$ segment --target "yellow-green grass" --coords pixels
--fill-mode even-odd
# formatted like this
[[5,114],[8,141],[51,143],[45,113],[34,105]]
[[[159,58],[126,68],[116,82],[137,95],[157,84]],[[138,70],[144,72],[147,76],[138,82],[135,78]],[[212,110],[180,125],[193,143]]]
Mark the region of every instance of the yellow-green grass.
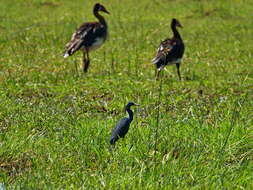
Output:
[[[7,188],[22,189],[252,189],[253,173],[253,111],[253,63],[252,59],[253,49],[253,22],[252,18],[253,0],[233,0],[229,1],[171,0],[130,0],[124,1],[116,0],[100,1],[112,13],[105,16],[109,26],[110,38],[101,48],[90,54],[91,62],[89,71],[85,76],[80,68],[82,56],[80,52],[64,60],[62,55],[64,47],[77,27],[84,21],[93,21],[92,8],[96,1],[40,0],[0,0],[0,180]],[[154,66],[150,63],[161,40],[172,36],[169,23],[173,17],[179,19],[184,28],[180,30],[186,49],[181,69],[182,81],[178,80],[175,66],[169,66],[163,73],[161,80],[154,80]],[[110,134],[118,119],[124,116],[121,108],[130,100],[140,104],[140,108],[134,110],[135,116],[129,131],[124,140],[119,140],[115,148],[111,150],[109,143]]]

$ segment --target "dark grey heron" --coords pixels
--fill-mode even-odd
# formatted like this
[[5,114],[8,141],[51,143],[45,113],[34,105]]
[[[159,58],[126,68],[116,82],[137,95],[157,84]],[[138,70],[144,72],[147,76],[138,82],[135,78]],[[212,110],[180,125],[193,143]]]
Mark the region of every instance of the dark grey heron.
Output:
[[133,119],[133,112],[130,108],[132,107],[130,106],[139,106],[139,105],[132,102],[128,102],[128,103],[125,107],[125,111],[127,111],[129,115],[129,117],[122,118],[117,124],[113,130],[112,133],[110,140],[110,144],[114,145],[119,138],[124,138],[128,131],[131,123]]

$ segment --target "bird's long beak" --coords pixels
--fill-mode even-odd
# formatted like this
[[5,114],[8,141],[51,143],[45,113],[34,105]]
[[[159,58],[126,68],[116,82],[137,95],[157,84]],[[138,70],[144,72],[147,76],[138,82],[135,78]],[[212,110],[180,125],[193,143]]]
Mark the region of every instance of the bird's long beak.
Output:
[[109,14],[111,13],[104,8],[102,11],[108,14]]
[[183,26],[179,23],[176,25],[181,28],[183,28]]
[[134,104],[134,106],[140,106],[140,104]]

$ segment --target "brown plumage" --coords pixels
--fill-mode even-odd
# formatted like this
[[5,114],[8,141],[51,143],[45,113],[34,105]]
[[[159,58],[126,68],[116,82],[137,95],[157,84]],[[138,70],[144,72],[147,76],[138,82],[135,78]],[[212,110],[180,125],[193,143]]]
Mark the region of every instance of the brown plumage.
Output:
[[179,33],[176,28],[177,27],[182,27],[178,20],[174,18],[173,17],[171,24],[171,28],[172,30],[174,35],[173,36],[171,39],[167,39],[161,42],[159,48],[158,48],[156,56],[153,58],[152,63],[156,65],[156,69],[157,69],[156,73],[156,77],[159,77],[159,74],[162,69],[164,69],[165,66],[168,65],[176,64],[178,76],[181,81],[180,69],[179,71],[181,60],[183,56],[185,47],[182,39]]
[[98,48],[104,43],[107,38],[108,33],[107,28],[107,24],[104,18],[104,17],[99,14],[99,11],[105,12],[105,13],[109,14],[109,13],[105,8],[104,6],[98,3],[97,2],[94,6],[93,11],[94,16],[100,21],[98,22],[91,22],[83,23],[73,34],[71,39],[69,43],[67,43],[64,54],[64,58],[65,58],[72,55],[77,51],[81,49],[83,53],[83,72],[87,72],[90,63],[89,56],[89,52]]

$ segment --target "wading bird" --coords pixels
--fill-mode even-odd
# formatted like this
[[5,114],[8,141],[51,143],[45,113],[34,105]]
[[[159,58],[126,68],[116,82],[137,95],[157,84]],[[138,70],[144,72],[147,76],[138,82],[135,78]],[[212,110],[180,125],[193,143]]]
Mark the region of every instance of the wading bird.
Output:
[[98,48],[104,43],[107,38],[108,33],[107,24],[103,16],[102,16],[98,13],[101,11],[106,13],[109,14],[109,13],[104,6],[98,3],[96,3],[93,9],[93,13],[95,16],[99,21],[100,22],[91,22],[83,23],[73,34],[71,39],[69,43],[67,43],[66,48],[64,55],[64,58],[68,58],[67,57],[72,55],[77,51],[81,49],[83,53],[83,72],[87,72],[90,62],[89,56],[89,52]]
[[119,121],[113,130],[112,133],[110,140],[110,144],[114,145],[119,138],[124,138],[129,129],[129,127],[133,119],[133,113],[131,109],[130,110],[131,106],[139,106],[139,105],[132,102],[128,102],[128,103],[125,107],[125,111],[127,111],[129,115],[129,117],[123,118]]
[[171,23],[171,27],[174,36],[170,39],[166,39],[160,43],[156,56],[152,59],[152,63],[156,65],[156,76],[158,79],[160,71],[167,65],[169,65],[176,64],[178,77],[180,81],[181,80],[180,69],[181,60],[183,56],[185,47],[182,39],[176,27],[183,27],[177,19],[173,18]]

